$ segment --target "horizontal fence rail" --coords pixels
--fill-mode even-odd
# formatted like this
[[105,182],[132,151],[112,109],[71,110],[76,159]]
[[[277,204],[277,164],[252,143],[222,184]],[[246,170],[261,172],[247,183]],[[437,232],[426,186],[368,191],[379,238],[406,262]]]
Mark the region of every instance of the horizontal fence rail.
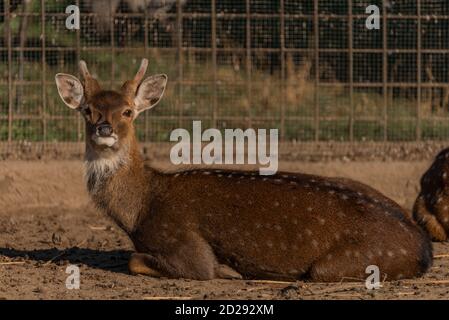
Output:
[[[142,57],[149,57],[151,73],[168,73],[169,86],[162,104],[137,119],[138,136],[144,142],[168,142],[171,130],[181,127],[189,129],[193,120],[203,120],[203,128],[279,128],[282,142],[395,142],[449,139],[449,2],[433,0],[389,1],[283,0],[279,1],[257,0],[174,0],[162,2],[160,7],[149,6],[145,0],[124,0],[117,6],[108,1],[20,0],[5,0],[0,3],[0,143],[31,142],[45,143],[82,142],[84,138],[83,124],[79,115],[65,107],[58,96],[53,78],[58,71],[78,75],[77,62],[83,58],[105,88],[117,87],[134,74]],[[80,7],[81,29],[67,30],[65,8],[75,3]],[[379,9],[379,29],[368,29],[366,8],[374,3]]]

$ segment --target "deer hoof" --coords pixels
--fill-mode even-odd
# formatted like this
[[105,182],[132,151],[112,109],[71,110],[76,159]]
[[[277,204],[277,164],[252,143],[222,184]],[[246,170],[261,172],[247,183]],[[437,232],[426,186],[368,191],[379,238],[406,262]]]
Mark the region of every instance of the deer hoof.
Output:
[[138,253],[133,253],[130,258],[130,259],[128,263],[128,268],[131,275],[144,275],[154,277],[161,277],[162,275],[157,271],[148,266],[148,258],[146,254]]

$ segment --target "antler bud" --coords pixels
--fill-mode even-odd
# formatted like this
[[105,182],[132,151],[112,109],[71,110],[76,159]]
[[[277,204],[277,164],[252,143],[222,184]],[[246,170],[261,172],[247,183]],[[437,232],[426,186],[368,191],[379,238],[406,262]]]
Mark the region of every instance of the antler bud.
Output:
[[134,80],[129,80],[124,83],[122,87],[122,92],[130,98],[133,99],[136,93],[138,87],[143,79],[147,69],[148,65],[148,60],[146,59],[142,59],[142,61],[138,71],[133,79]]
[[100,86],[97,80],[94,78],[92,76],[88,70],[86,62],[82,60],[80,60],[79,65],[80,71],[84,81],[84,90],[86,99],[88,100],[97,92],[101,90]]

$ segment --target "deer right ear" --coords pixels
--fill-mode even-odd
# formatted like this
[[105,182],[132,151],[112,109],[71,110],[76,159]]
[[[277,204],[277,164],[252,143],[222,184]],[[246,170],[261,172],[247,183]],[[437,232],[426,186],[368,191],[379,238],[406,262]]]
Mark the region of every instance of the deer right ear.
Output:
[[165,91],[168,77],[164,74],[160,74],[158,75],[154,75],[147,78],[141,83],[137,91],[134,101],[138,113],[151,108],[155,106],[161,99]]
[[75,77],[71,75],[59,73],[55,75],[55,79],[59,95],[63,101],[68,107],[72,109],[76,109],[80,108],[84,95],[83,87],[80,81]]

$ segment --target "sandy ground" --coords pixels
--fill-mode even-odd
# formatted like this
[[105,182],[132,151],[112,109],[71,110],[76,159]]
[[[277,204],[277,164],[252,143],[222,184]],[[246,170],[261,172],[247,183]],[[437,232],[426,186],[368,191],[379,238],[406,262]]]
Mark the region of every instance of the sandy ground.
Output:
[[[91,207],[84,187],[81,161],[62,161],[36,162],[2,161],[0,168],[0,299],[155,299],[163,297],[177,297],[201,299],[425,299],[449,299],[449,244],[435,244],[435,262],[430,272],[420,279],[385,282],[380,290],[368,291],[362,281],[327,284],[300,282],[289,283],[281,282],[234,280],[199,281],[160,279],[129,275],[125,264],[132,250],[132,245],[124,233],[115,226],[113,222]],[[281,170],[299,171],[331,176],[342,176],[357,179],[375,187],[408,208],[412,206],[418,190],[419,178],[429,165],[429,161],[403,162],[341,162],[334,161],[322,163],[281,163]],[[68,290],[65,285],[66,277],[66,267],[71,264],[79,265],[81,274],[81,286],[79,290]]]

